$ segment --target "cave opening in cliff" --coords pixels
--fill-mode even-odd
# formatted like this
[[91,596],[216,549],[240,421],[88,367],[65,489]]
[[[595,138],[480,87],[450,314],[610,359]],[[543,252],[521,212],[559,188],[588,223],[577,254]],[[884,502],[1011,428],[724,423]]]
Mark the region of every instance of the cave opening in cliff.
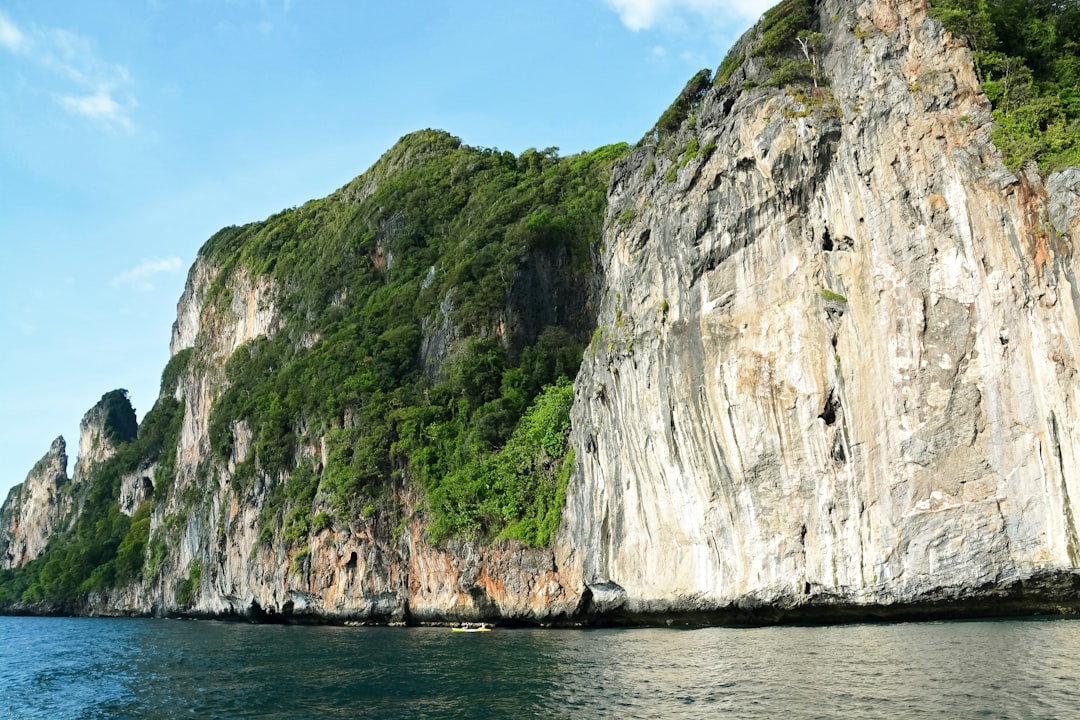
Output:
[[819,417],[825,422],[827,426],[831,426],[835,424],[837,416],[837,411],[839,407],[839,401],[835,394],[835,390],[831,390],[827,399],[823,410]]

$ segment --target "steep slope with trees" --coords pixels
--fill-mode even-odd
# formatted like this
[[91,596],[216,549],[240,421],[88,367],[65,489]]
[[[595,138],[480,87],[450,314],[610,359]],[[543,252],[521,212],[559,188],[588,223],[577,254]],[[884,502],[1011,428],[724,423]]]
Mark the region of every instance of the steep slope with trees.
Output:
[[[164,611],[247,612],[250,605],[229,599],[207,605],[201,596],[232,597],[234,588],[212,587],[225,550],[239,565],[229,583],[266,582],[282,563],[302,576],[312,554],[367,534],[389,554],[412,555],[401,543],[410,531],[425,548],[464,538],[529,547],[551,545],[574,456],[566,447],[573,378],[593,329],[597,255],[611,164],[627,150],[619,145],[561,159],[554,149],[514,154],[468,146],[442,131],[421,131],[404,137],[373,168],[336,193],[247,226],[225,228],[208,241],[192,271],[174,332],[173,357],[163,374],[161,396],[138,430],[120,438],[117,455],[99,466],[74,526],[35,561],[0,578],[4,601],[34,607],[148,603]],[[367,612],[348,605],[324,610],[346,616]],[[206,534],[242,539],[221,546]],[[286,602],[259,598],[264,605],[281,606]],[[341,551],[344,566],[356,553]]]
[[994,128],[993,139],[1005,156],[1006,165],[1015,170],[1031,160],[1044,172],[1080,164],[1080,3],[1075,0],[931,0],[931,14],[970,44],[982,88],[993,105]]
[[[634,149],[618,144],[575,156],[466,147],[443,131],[408,134],[369,170],[334,194],[245,226],[225,228],[207,242],[188,275],[158,401],[135,432],[125,393],[108,393],[83,423],[78,465],[71,482],[53,472],[62,444],[39,467],[49,483],[11,494],[0,602],[7,611],[119,613],[338,622],[769,622],[791,619],[892,618],[1079,610],[1080,376],[1080,172],[1075,163],[1075,1],[926,0],[783,0],[735,45],[716,72],[699,71]],[[41,522],[24,523],[27,498],[47,498],[50,487],[66,489]]]

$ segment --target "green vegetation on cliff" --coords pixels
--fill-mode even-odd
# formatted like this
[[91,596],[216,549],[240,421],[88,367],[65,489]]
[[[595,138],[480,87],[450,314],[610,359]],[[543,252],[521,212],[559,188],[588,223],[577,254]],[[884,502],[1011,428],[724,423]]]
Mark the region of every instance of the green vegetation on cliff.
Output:
[[759,57],[769,72],[769,78],[765,84],[781,87],[793,84],[812,83],[816,85],[823,80],[818,70],[818,53],[825,36],[813,30],[815,0],[782,0],[763,14],[761,20],[748,36],[740,40],[727,54],[716,71],[714,84],[726,84],[748,57]]
[[[250,432],[251,450],[241,461],[233,482],[239,492],[260,476],[287,476],[262,511],[262,537],[268,541],[282,531],[290,542],[302,542],[311,531],[376,514],[408,512],[387,504],[402,473],[417,477],[424,491],[431,536],[436,539],[468,532],[515,536],[532,545],[547,542],[558,516],[552,505],[565,446],[539,443],[521,427],[554,402],[566,412],[549,418],[564,434],[568,427],[569,387],[592,329],[589,291],[606,203],[606,186],[612,163],[627,150],[622,144],[562,159],[552,149],[514,154],[466,146],[443,132],[425,131],[406,136],[371,169],[334,196],[283,212],[261,223],[223,230],[205,245],[204,256],[222,269],[211,301],[228,302],[225,279],[240,269],[270,278],[279,292],[276,304],[285,319],[283,330],[239,349],[226,364],[228,387],[213,406],[210,433],[215,460],[224,461],[236,453],[238,432]],[[321,437],[326,439],[325,460],[302,448]]]
[[[208,371],[209,359],[198,346],[178,352],[162,373],[161,397],[139,427],[124,391],[108,392],[94,410],[116,454],[91,470],[76,491],[76,513],[39,558],[19,570],[0,572],[0,603],[63,601],[153,576],[166,561],[203,484],[228,472],[237,502],[259,502],[259,540],[292,546],[291,566],[300,567],[313,534],[369,521],[400,531],[419,512],[431,541],[466,535],[517,539],[531,547],[549,544],[558,526],[574,456],[567,443],[575,375],[593,329],[597,258],[612,165],[629,150],[623,143],[563,158],[552,148],[514,153],[466,146],[447,133],[427,129],[402,138],[375,166],[336,193],[248,225],[223,229],[206,243],[200,256],[214,275],[202,321],[227,327],[235,293],[252,283],[264,289],[277,321],[269,334],[242,345],[228,360],[209,418],[210,449],[182,497],[165,509],[176,484],[176,450],[185,408],[174,397],[187,379]],[[1043,171],[1080,162],[1080,0],[933,0],[933,14],[953,31],[969,38],[982,84],[994,107],[994,139],[1012,169],[1034,160]],[[680,134],[693,121],[714,84],[726,84],[744,65],[754,70],[752,81],[777,86],[823,84],[818,61],[826,36],[817,32],[817,0],[781,0],[731,52],[714,75],[706,69],[694,75],[644,140],[668,145],[681,159],[667,170],[672,180],[689,160],[716,148]],[[154,470],[154,495],[129,517],[117,505],[123,478]],[[181,608],[195,601],[204,569],[195,562],[174,591]],[[635,218],[628,208],[617,219],[625,227]],[[823,299],[842,303],[843,297],[823,288]],[[151,538],[152,517],[161,523]]]
[[[953,33],[966,39],[973,51],[976,68],[983,89],[992,103],[994,123],[992,138],[1011,170],[1033,161],[1044,174],[1069,165],[1080,165],[1080,0],[931,0],[931,14]],[[725,84],[749,57],[759,57],[771,75],[761,83],[780,87],[824,82],[817,62],[826,35],[813,31],[816,0],[783,0],[764,13],[758,25],[732,48],[717,70],[714,83]],[[672,120],[678,101],[663,117]]]
[[1014,170],[1033,160],[1044,173],[1069,165],[1080,165],[1080,0],[932,0],[932,14],[954,33],[966,38],[972,49],[983,90],[992,103],[994,120],[993,140],[1003,154],[1007,166]]
[[[520,154],[468,147],[446,133],[428,130],[406,136],[371,169],[335,194],[249,225],[223,229],[205,244],[201,257],[218,271],[206,301],[227,321],[238,275],[268,286],[280,323],[276,331],[241,346],[224,365],[226,382],[210,413],[211,456],[202,460],[198,476],[210,482],[230,461],[238,462],[230,480],[239,499],[268,490],[260,511],[260,540],[302,546],[314,532],[376,517],[399,527],[419,509],[433,541],[464,534],[516,538],[531,546],[548,543],[557,527],[573,457],[567,446],[573,377],[593,328],[593,282],[611,165],[628,150],[624,143],[561,159],[553,149]],[[93,411],[118,452],[91,470],[69,529],[53,539],[43,555],[19,570],[0,572],[0,602],[64,602],[155,574],[166,559],[184,518],[165,514],[161,531],[150,538],[151,517],[172,494],[183,405],[173,398],[185,377],[206,369],[198,347],[179,351],[162,373],[161,396],[136,432],[134,413],[123,390],[107,394]],[[117,504],[123,477],[155,466],[153,497],[128,518]],[[202,576],[197,565],[176,590],[180,607],[189,606]],[[411,478],[424,503],[416,509],[399,505]],[[170,507],[195,508],[198,493],[190,489]]]
[[433,521],[429,531],[435,540],[477,529],[500,530],[503,536],[517,538],[530,545],[539,546],[549,542],[558,526],[568,477],[573,463],[573,452],[567,453],[567,436],[570,426],[569,414],[573,399],[572,383],[564,374],[555,383],[545,387],[522,417],[511,436],[498,451],[490,452],[484,447],[469,449],[460,454],[455,447],[437,448],[423,440],[424,433],[457,441],[455,422],[450,416],[424,426],[412,425],[413,436],[402,441],[415,459],[414,467],[420,476],[433,511]]
[[128,442],[136,437],[138,433],[138,425],[135,413],[127,396],[127,391],[122,389],[107,392],[95,406],[94,412],[103,418],[102,427],[105,435],[111,443],[119,444]]
[[[253,448],[237,475],[240,485],[258,474],[293,474],[263,519],[267,530],[283,517],[288,535],[299,541],[313,526],[380,511],[396,475],[411,468],[421,477],[435,536],[478,529],[495,534],[533,510],[511,502],[518,512],[490,513],[500,500],[481,501],[465,488],[504,446],[521,417],[545,385],[575,374],[591,325],[586,307],[593,249],[599,240],[611,163],[625,148],[616,146],[569,158],[531,150],[520,155],[467,147],[445,133],[426,131],[404,137],[373,169],[333,196],[280,214],[263,223],[222,231],[205,246],[206,256],[223,267],[222,278],[240,264],[253,274],[268,274],[283,291],[278,306],[286,316],[285,330],[239,350],[225,367],[230,385],[214,406],[211,419],[211,445],[221,461],[234,453],[236,429],[243,423],[252,433]],[[298,444],[326,435],[326,464],[300,457]],[[559,276],[546,297],[530,295],[554,273]],[[332,505],[332,517],[316,517],[317,499]],[[474,507],[465,511],[447,499],[469,496]],[[549,312],[533,303],[564,304]]]
[[[227,327],[237,291],[258,284],[277,317],[271,332],[239,347],[225,363],[224,380],[209,415],[210,456],[202,458],[195,483],[165,511],[176,480],[176,451],[184,408],[175,398],[186,379],[205,373],[211,361],[199,346],[179,351],[162,373],[161,397],[139,427],[124,391],[108,392],[90,413],[117,453],[90,470],[75,490],[77,511],[42,555],[20,570],[0,572],[0,602],[63,601],[153,576],[166,561],[187,513],[198,504],[199,483],[213,483],[226,471],[238,502],[259,501],[259,540],[291,546],[293,566],[300,567],[313,534],[372,521],[400,532],[418,512],[433,542],[464,535],[516,539],[532,547],[549,544],[557,528],[574,457],[567,444],[575,374],[593,329],[596,266],[611,166],[629,150],[623,143],[564,158],[551,149],[512,153],[466,146],[447,133],[427,129],[402,138],[375,166],[336,193],[248,225],[225,228],[207,242],[200,256],[215,275],[203,321]],[[983,88],[993,105],[995,141],[1012,169],[1034,160],[1043,172],[1080,161],[1080,0],[933,0],[932,14],[971,44]],[[694,75],[644,140],[666,144],[682,158],[667,173],[714,149],[691,137],[675,142],[716,83],[725,83],[749,60],[762,83],[786,87],[822,83],[817,54],[827,38],[816,31],[816,0],[782,0],[731,52],[714,75],[705,69]],[[117,505],[123,478],[153,471],[154,495],[129,517]],[[180,607],[194,601],[203,571],[196,563],[175,590]],[[624,226],[634,219],[629,208],[617,220]],[[823,288],[825,301],[844,300]],[[151,517],[161,525],[151,538]]]
[[702,69],[689,80],[674,102],[665,110],[650,133],[655,139],[662,139],[676,132],[691,113],[699,107],[712,82],[712,72],[708,69]]
[[117,452],[88,471],[89,477],[77,498],[79,511],[71,527],[52,539],[43,554],[20,569],[0,571],[0,603],[14,602],[65,601],[89,591],[99,591],[129,583],[142,575],[150,527],[150,503],[145,503],[130,517],[121,512],[118,502],[122,477],[127,474],[156,467],[154,475],[161,489],[157,491],[160,496],[173,472],[183,406],[171,397],[162,397],[145,416],[135,436],[131,434],[135,416],[124,390],[117,390],[106,394],[90,413],[101,413],[105,432],[116,444]]

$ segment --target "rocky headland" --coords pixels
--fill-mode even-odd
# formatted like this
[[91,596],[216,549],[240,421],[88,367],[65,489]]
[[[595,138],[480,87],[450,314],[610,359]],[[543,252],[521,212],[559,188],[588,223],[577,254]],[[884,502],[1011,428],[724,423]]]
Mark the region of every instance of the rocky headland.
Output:
[[[596,160],[607,188],[588,247],[575,246],[558,223],[528,209],[514,266],[501,267],[506,284],[480,320],[463,318],[475,274],[448,275],[442,257],[410,267],[419,242],[407,210],[385,210],[388,182],[461,148],[437,132],[409,136],[370,171],[294,222],[297,243],[321,233],[361,238],[345,261],[361,264],[388,286],[412,271],[424,309],[396,361],[428,399],[454,371],[469,379],[488,366],[456,360],[503,354],[502,396],[440,405],[496,425],[490,436],[513,445],[496,421],[510,404],[508,387],[552,327],[587,346],[573,380],[570,430],[544,438],[527,466],[553,498],[531,519],[528,499],[500,500],[475,488],[478,515],[457,515],[448,510],[465,501],[437,475],[494,477],[435,458],[417,438],[435,438],[452,421],[409,413],[405,393],[386,401],[387,430],[370,430],[364,408],[377,389],[360,389],[356,400],[324,399],[272,424],[274,406],[245,408],[237,394],[251,378],[237,360],[280,346],[287,359],[324,348],[331,332],[314,321],[348,307],[357,287],[333,283],[299,299],[274,245],[252,262],[242,238],[272,236],[270,229],[227,229],[210,241],[192,268],[180,302],[160,402],[134,439],[112,393],[83,422],[78,464],[70,481],[61,438],[6,500],[0,519],[0,552],[9,612],[249,618],[264,621],[411,623],[478,621],[537,624],[758,623],[1075,612],[1080,606],[1080,552],[1075,505],[1080,498],[1080,261],[1072,250],[1080,232],[1080,169],[1010,171],[991,139],[993,119],[967,44],[929,15],[925,0],[823,0],[812,4],[802,45],[789,38],[788,56],[805,58],[796,81],[783,82],[767,52],[770,15],[744,36],[717,73],[696,77],[642,143]],[[45,549],[78,539],[85,507],[115,518],[125,530],[102,549],[101,570],[69,586],[47,583],[71,561]],[[364,350],[363,339],[343,366],[368,366],[378,387],[384,349]],[[324,370],[287,379],[336,393],[349,383]],[[377,198],[382,215],[351,227],[343,217]],[[533,150],[537,173],[565,166]],[[407,334],[379,326],[384,346]],[[468,228],[464,209],[447,227]],[[486,163],[525,162],[486,153]],[[265,374],[287,366],[285,359],[264,364]],[[366,452],[377,435],[386,455]]]

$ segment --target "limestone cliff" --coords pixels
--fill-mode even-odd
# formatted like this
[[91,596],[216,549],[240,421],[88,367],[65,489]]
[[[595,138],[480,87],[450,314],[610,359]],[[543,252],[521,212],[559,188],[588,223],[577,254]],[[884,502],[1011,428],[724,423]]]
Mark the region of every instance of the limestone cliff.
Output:
[[[968,49],[928,16],[924,0],[821,0],[805,23],[814,33],[793,80],[762,50],[769,20],[749,31],[721,68],[721,78],[697,77],[653,131],[613,167],[601,240],[581,253],[569,230],[589,221],[525,207],[519,223],[495,239],[478,234],[506,212],[499,202],[468,203],[468,191],[445,177],[437,192],[385,189],[424,159],[457,150],[447,137],[428,131],[394,149],[373,169],[324,202],[285,212],[277,225],[227,228],[212,239],[191,268],[174,327],[161,398],[110,469],[123,537],[110,573],[88,575],[78,612],[249,617],[269,621],[440,622],[473,619],[531,622],[760,621],[1080,609],[1080,540],[1074,510],[1080,492],[1080,171],[1009,173],[991,141],[988,99],[982,94]],[[586,338],[598,321],[576,381],[570,441],[574,463],[555,540],[531,548],[509,530],[483,533],[520,498],[455,518],[466,529],[445,535],[431,532],[442,466],[401,450],[410,432],[461,455],[501,433],[512,394],[483,396],[471,409],[463,384],[474,379],[454,363],[480,338],[493,354],[518,359],[550,328]],[[81,496],[59,489],[65,476],[29,481],[4,504],[4,568],[36,558]],[[254,402],[257,382],[281,372],[285,360],[340,332],[351,351],[344,359],[279,376],[287,379]],[[546,153],[467,156],[470,166],[571,177]],[[117,453],[117,433],[88,426],[81,439],[76,481]],[[466,378],[441,407],[455,416],[442,424],[401,409],[417,396],[437,395],[447,367]],[[462,195],[450,219],[411,226],[401,204],[422,195]],[[314,289],[283,271],[329,248],[336,252]],[[371,324],[342,320],[362,290],[340,278],[363,277],[378,289],[362,299],[379,310]],[[459,413],[477,412],[489,434],[441,435]],[[329,396],[277,417],[290,395],[320,387]],[[378,396],[380,379],[415,372],[412,391]],[[446,506],[484,505],[481,478]],[[435,254],[420,231],[468,241]],[[415,326],[386,327],[385,315],[421,310]],[[483,255],[493,242],[513,239],[512,261]],[[377,293],[401,282],[411,295],[396,306]],[[524,382],[524,371],[502,374],[503,389]],[[363,414],[374,400],[393,424]],[[334,395],[367,386],[347,404]]]
[[[303,508],[306,517],[338,517],[299,536],[281,503],[299,470],[266,471],[257,461],[258,432],[243,418],[229,424],[230,447],[224,459],[212,449],[213,412],[224,391],[236,381],[226,369],[230,359],[281,332],[302,348],[312,348],[321,338],[288,323],[279,302],[282,292],[267,276],[253,277],[246,268],[222,266],[203,252],[190,270],[173,329],[172,360],[161,392],[182,407],[175,458],[163,477],[160,463],[141,466],[123,476],[120,501],[123,511],[131,516],[143,500],[151,499],[148,564],[140,583],[90,596],[88,612],[178,614],[206,617],[241,616],[262,620],[400,622],[439,622],[498,617],[537,622],[571,615],[580,603],[573,578],[562,575],[551,549],[529,549],[514,541],[489,542],[460,538],[434,542],[428,537],[421,493],[407,474],[392,483],[379,501],[380,513],[362,511],[344,519],[322,490]],[[570,326],[588,325],[587,314],[572,312],[584,300],[566,269],[567,253],[543,247],[529,254],[514,277],[511,294],[494,325],[512,351],[535,340],[544,327],[558,320],[560,304]],[[461,330],[450,323],[454,293],[443,296],[418,354],[427,374],[438,374],[440,365],[457,350]],[[316,430],[312,418],[299,418],[293,466],[305,465],[325,475],[336,428]],[[363,192],[345,188],[334,201],[361,202],[375,192],[379,167],[362,180]],[[394,271],[392,240],[379,238],[372,260],[380,270]],[[331,293],[331,304],[344,304],[352,290],[346,286]],[[391,237],[402,222],[396,217],[376,230]],[[356,422],[348,411],[341,422],[347,428]],[[424,284],[437,272],[433,265]]]
[[70,528],[75,522],[96,468],[115,454],[119,445],[132,439],[135,429],[135,414],[122,390],[105,394],[99,402],[85,414],[80,422],[79,455],[72,476],[67,477],[68,459],[64,437],[54,440],[49,450],[35,465],[23,483],[12,488],[0,512],[0,569],[18,568],[40,556],[52,538]]
[[72,494],[66,491],[68,486],[66,445],[63,437],[58,437],[52,444],[49,450],[35,465],[23,483],[12,488],[0,512],[0,546],[4,551],[0,558],[0,569],[19,567],[40,555],[50,538],[59,528],[71,508]]
[[[823,33],[820,86],[791,91],[760,86],[770,75],[744,39],[747,59],[723,87],[713,88],[668,145],[645,145],[616,171],[611,187],[600,339],[593,343],[577,381],[574,427],[582,467],[568,494],[565,541],[582,551],[584,580],[605,591],[606,608],[631,615],[739,607],[882,606],[954,602],[1006,595],[1050,575],[1064,582],[1065,592],[1047,591],[1066,604],[1076,602],[1077,539],[1080,313],[1076,168],[1043,180],[1007,172],[989,138],[989,107],[973,72],[968,50],[930,19],[921,0],[824,1],[816,9],[815,27]],[[714,150],[689,158],[679,154],[691,141]]]

